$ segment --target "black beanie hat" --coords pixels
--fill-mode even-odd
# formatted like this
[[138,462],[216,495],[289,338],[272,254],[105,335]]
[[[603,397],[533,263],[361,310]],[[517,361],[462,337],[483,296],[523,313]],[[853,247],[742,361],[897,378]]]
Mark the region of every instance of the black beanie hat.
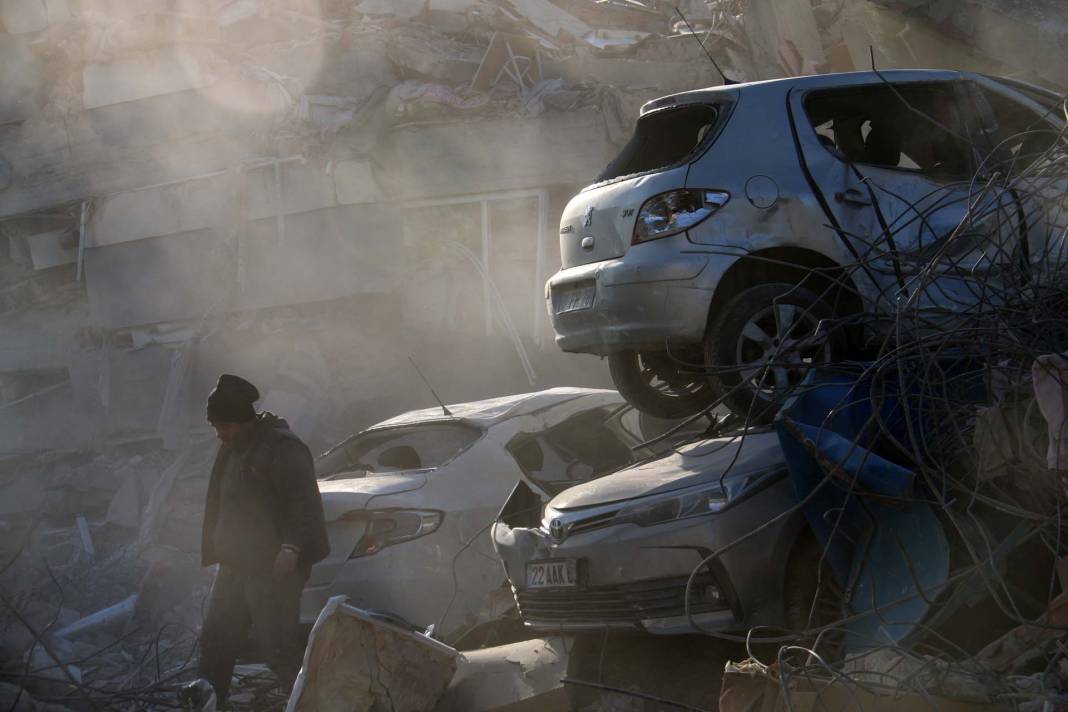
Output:
[[253,403],[261,397],[254,384],[238,376],[230,374],[222,374],[207,400],[207,417],[210,423],[243,423],[253,419],[256,415]]

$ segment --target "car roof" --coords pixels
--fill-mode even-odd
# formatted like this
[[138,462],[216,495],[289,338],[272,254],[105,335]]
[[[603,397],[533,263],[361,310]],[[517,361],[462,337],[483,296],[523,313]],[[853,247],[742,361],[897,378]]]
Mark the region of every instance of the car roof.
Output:
[[672,94],[648,102],[641,107],[640,116],[669,106],[715,100],[728,95],[736,95],[752,88],[779,88],[784,92],[794,88],[828,88],[873,83],[882,81],[897,82],[948,81],[973,75],[968,73],[952,70],[924,69],[903,69],[899,70],[861,71],[800,76],[722,85]]
[[446,405],[452,415],[445,415],[440,406],[407,412],[371,426],[363,432],[388,428],[418,424],[460,422],[482,428],[486,428],[508,419],[530,414],[580,398],[587,398],[591,400],[590,406],[621,404],[624,399],[614,390],[571,387],[558,387],[540,391],[506,396],[464,403]]

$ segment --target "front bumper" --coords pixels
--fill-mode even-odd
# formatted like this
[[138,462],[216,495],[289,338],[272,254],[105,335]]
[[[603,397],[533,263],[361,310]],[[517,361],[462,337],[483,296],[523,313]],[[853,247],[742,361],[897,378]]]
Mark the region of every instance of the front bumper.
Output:
[[[654,634],[687,634],[700,630],[743,631],[755,625],[782,625],[784,621],[783,592],[786,563],[803,522],[800,513],[794,511],[707,563],[694,577],[687,611],[684,596],[691,573],[713,553],[797,504],[790,482],[781,479],[763,491],[719,513],[652,526],[616,525],[574,534],[557,544],[542,529],[511,527],[499,521],[494,528],[494,544],[505,566],[524,623],[535,630],[570,632],[614,630],[636,630]],[[578,587],[571,589],[528,589],[525,582],[526,563],[542,559],[578,559]]]
[[[703,337],[713,290],[699,285],[699,279],[708,265],[710,255],[678,253],[673,245],[648,244],[634,247],[622,258],[564,269],[556,273],[546,284],[547,307],[558,345],[562,350],[603,355],[619,349],[663,348],[666,340],[697,343]],[[595,290],[594,304],[588,308],[559,313],[559,303],[554,309],[554,293],[584,285],[594,286]]]

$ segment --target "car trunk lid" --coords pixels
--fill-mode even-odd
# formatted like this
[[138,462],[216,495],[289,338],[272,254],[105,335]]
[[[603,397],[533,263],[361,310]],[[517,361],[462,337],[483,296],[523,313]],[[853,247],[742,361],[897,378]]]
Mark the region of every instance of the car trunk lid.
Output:
[[313,567],[307,585],[314,586],[327,584],[334,580],[338,572],[347,561],[366,531],[366,520],[359,517],[347,517],[351,512],[364,512],[376,497],[418,490],[427,483],[427,476],[419,471],[407,474],[361,477],[356,479],[320,481],[319,488],[323,505],[330,550],[329,555]]
[[566,268],[622,257],[629,248],[638,212],[645,200],[659,193],[685,185],[686,167],[682,166],[668,171],[635,177],[587,189],[573,198],[566,207],[561,217],[560,244],[562,266]]

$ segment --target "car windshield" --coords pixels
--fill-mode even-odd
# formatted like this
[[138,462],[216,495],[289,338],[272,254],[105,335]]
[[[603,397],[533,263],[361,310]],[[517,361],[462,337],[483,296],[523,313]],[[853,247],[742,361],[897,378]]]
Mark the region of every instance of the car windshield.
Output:
[[332,466],[320,468],[320,476],[331,474],[344,470],[363,471],[370,476],[404,471],[434,469],[448,462],[464,451],[480,437],[481,431],[476,427],[455,423],[427,423],[422,424],[367,431],[356,436],[323,456],[322,460],[330,459]]
[[717,124],[724,112],[714,105],[700,104],[689,104],[654,111],[640,118],[637,123],[634,134],[620,153],[597,178],[597,182],[655,170],[673,165],[682,161],[697,149]]

